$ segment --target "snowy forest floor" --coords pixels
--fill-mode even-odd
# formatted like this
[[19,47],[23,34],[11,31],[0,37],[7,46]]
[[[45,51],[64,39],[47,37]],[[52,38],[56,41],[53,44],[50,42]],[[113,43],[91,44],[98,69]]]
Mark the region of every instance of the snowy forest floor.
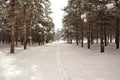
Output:
[[43,46],[38,46],[30,47],[29,46],[27,50],[23,50],[23,47],[20,46],[16,48],[15,54],[9,54],[9,47],[10,46],[6,47],[8,45],[0,45],[0,80],[119,80],[120,78],[120,49],[116,50],[115,47],[115,45],[113,44],[108,45],[105,49],[105,53],[100,53],[100,46],[97,44],[92,45],[91,48],[92,49],[87,49],[87,48],[86,44],[84,48],[82,48],[74,44],[70,44],[54,42],[54,43],[47,44]]

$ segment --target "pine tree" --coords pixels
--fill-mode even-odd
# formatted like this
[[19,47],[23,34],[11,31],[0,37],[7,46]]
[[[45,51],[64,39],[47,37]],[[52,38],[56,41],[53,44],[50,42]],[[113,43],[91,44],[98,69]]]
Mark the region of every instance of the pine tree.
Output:
[[15,0],[12,0],[11,3],[11,46],[10,53],[14,53],[14,39],[15,33],[14,35],[15,31],[14,29],[15,27]]

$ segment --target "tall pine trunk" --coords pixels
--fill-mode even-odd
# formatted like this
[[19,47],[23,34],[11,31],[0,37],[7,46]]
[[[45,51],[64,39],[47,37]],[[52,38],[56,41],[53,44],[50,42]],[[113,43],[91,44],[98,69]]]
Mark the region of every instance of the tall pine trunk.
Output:
[[[116,21],[116,37],[115,41],[116,43],[116,49],[119,49],[119,20],[120,22],[119,16],[117,16]],[[118,0],[115,0],[116,4],[116,7],[119,8],[119,5]],[[118,14],[119,14],[119,13],[118,12]]]
[[110,43],[112,43],[112,34],[113,36],[112,31],[111,33],[109,29],[110,35]]
[[14,32],[15,22],[15,0],[12,0],[11,3],[11,46],[10,53],[13,54],[14,52],[14,37],[15,33],[14,35],[15,30]]
[[101,32],[100,37],[101,49],[101,53],[104,52],[104,48],[103,35],[103,26],[101,24],[100,34]]
[[94,44],[94,40],[93,29],[91,25],[91,31],[90,35],[91,39],[91,44]]
[[88,35],[87,33],[88,39],[87,43],[88,45],[88,49],[90,49],[90,32],[91,34],[90,27],[90,23],[88,18],[88,27],[87,25],[88,29]]
[[100,20],[101,18],[100,25],[100,37],[101,49],[101,53],[105,52],[104,51],[104,36],[103,38],[104,34],[104,29],[102,20],[103,14],[102,10],[100,13]]
[[79,44],[79,39],[78,30],[78,26],[76,24],[76,41],[77,47]]
[[107,36],[106,27],[104,27],[104,32],[105,42],[105,46],[107,46]]
[[30,28],[30,46],[32,46],[32,14],[31,12],[31,17]]
[[31,7],[30,20],[30,46],[32,46],[32,18],[33,14],[32,9],[33,11],[32,1],[31,3]]
[[79,1],[78,4],[79,10],[80,22],[80,37],[81,43],[81,47],[83,47],[83,38],[84,40],[83,35],[83,27],[84,23],[81,18],[81,13],[82,15],[80,7],[81,2],[80,1],[80,0],[77,1]]
[[15,33],[16,37],[16,48],[18,45],[18,29],[17,22],[18,24],[17,20],[18,21],[16,18],[16,35]]
[[[82,37],[84,37],[83,33],[83,29],[84,21],[82,25],[81,23],[81,30],[80,28],[81,36],[81,47],[84,47],[83,42],[84,38]],[[82,24],[82,19],[81,22]]]
[[120,22],[119,17],[117,17],[116,28],[117,26],[116,31],[116,49],[119,49],[119,20]]
[[[91,43],[90,45],[91,39],[90,41],[91,30],[90,19],[90,15],[89,13],[88,20],[88,27],[87,25],[88,29],[88,49],[90,49],[90,47]],[[89,7],[89,11],[91,11],[91,9]],[[87,1],[90,3],[90,0]],[[90,5],[88,6],[90,7]]]
[[26,32],[26,4],[24,4],[24,49],[27,49],[27,40],[26,35],[27,37]]

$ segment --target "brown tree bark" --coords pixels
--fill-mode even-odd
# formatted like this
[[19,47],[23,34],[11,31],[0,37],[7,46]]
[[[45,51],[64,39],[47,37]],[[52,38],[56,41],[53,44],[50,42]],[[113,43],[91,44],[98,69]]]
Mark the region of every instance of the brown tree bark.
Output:
[[88,38],[87,41],[88,47],[89,50],[90,48],[90,36],[91,32],[89,19],[88,17],[88,27],[87,25],[88,29],[88,35],[87,33]]
[[14,10],[15,6],[15,0],[12,0],[11,3],[11,44],[10,53],[13,54],[14,52],[14,32],[15,20],[15,8]]
[[33,7],[31,2],[31,8],[30,19],[31,19],[30,22],[30,39],[29,37],[30,41],[30,46],[32,46],[32,23],[33,25],[32,21],[33,11],[32,13]]
[[[83,42],[84,38],[82,37],[84,37],[83,32],[83,27],[84,23],[81,19],[81,28],[80,26],[81,30],[80,28],[81,36],[81,47],[84,47]],[[82,23],[83,23],[83,24],[82,25]]]
[[101,25],[101,31],[100,29],[101,32],[100,37],[101,35],[100,39],[101,45],[101,53],[104,52],[104,45],[103,38],[103,34],[102,30],[103,32],[103,27]]
[[101,18],[100,27],[100,37],[101,49],[101,53],[105,52],[104,51],[104,43],[103,39],[104,41],[103,35],[104,37],[104,29],[102,20],[103,12],[101,10],[100,15],[100,20]]
[[26,35],[27,37],[26,30],[26,4],[24,4],[24,49],[27,49],[27,40]]
[[16,34],[15,32],[16,38],[15,36],[16,42],[16,48],[18,45],[18,29],[17,22],[18,20],[16,18]]
[[107,36],[106,27],[104,27],[104,32],[105,42],[105,46],[107,46]]
[[76,34],[76,44],[78,47],[79,43],[79,38],[78,29],[77,22],[76,24],[76,30],[75,28],[76,33],[75,36]]
[[[119,20],[120,22],[119,16],[117,16],[116,21],[116,37],[115,41],[116,43],[116,49],[119,49],[119,22],[120,24]],[[115,0],[116,4],[116,7],[119,8],[119,5],[118,0]]]
[[117,26],[116,31],[116,49],[119,49],[119,20],[120,22],[119,17],[117,17],[116,28]]

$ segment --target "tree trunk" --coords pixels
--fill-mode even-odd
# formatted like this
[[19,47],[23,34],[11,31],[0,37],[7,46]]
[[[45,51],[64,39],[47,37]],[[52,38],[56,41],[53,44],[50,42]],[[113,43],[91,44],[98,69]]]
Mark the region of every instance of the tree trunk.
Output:
[[110,43],[112,43],[112,33],[110,31]]
[[43,30],[42,35],[42,45],[44,45],[45,38],[44,35],[45,35]]
[[77,35],[76,36],[76,45],[78,46],[79,45],[79,41]]
[[101,45],[101,53],[104,52],[104,48],[103,35],[103,26],[101,22],[101,30],[100,30],[101,32],[100,37],[101,35],[100,39]]
[[76,26],[76,41],[77,47],[79,45],[79,41],[78,30],[78,26]]
[[30,39],[29,37],[30,41],[30,46],[32,46],[32,21],[33,11],[32,13],[33,7],[31,2],[31,9],[30,20],[31,18],[30,23]]
[[16,23],[16,35],[15,33],[16,37],[16,48],[18,45],[18,30],[17,21]]
[[26,32],[26,3],[24,6],[24,49],[27,49],[27,40],[26,35],[27,37]]
[[5,32],[3,30],[2,35],[2,42],[4,45],[5,39]]
[[[81,43],[81,47],[84,47],[83,42],[84,39],[83,36],[84,38],[83,33],[83,25],[81,25],[81,39],[82,39]],[[83,24],[84,24],[84,23],[83,22]]]
[[32,46],[32,20],[31,18],[30,27],[30,39],[29,37],[30,41],[30,46]]
[[12,0],[11,3],[11,46],[10,53],[13,54],[14,52],[14,32],[15,20],[15,9],[14,11],[15,4],[15,0]]
[[[119,16],[117,16],[116,21],[116,40],[115,38],[116,45],[116,49],[119,49],[119,23],[120,19],[119,21]],[[116,4],[116,7],[119,8],[119,5],[118,0],[115,0]]]
[[81,43],[81,47],[84,47],[83,42],[84,39],[83,36],[84,38],[83,33],[83,29],[84,23],[80,18],[80,35]]
[[84,23],[81,18],[81,13],[82,15],[80,7],[81,2],[79,1],[81,0],[79,0],[78,5],[79,3],[79,11],[80,21],[80,25],[79,23],[80,27],[80,35],[81,43],[81,47],[83,47],[83,38],[84,40],[83,35],[83,27]]
[[101,30],[100,30],[101,32],[100,37],[101,35],[100,39],[101,45],[101,53],[104,52],[104,48],[103,35],[103,26],[101,26]]
[[99,39],[99,28],[97,29],[96,27],[97,32],[96,37],[96,42],[98,45]]
[[106,27],[104,27],[104,32],[105,42],[105,46],[107,46],[107,38]]
[[90,27],[90,23],[88,18],[88,27],[87,25],[88,29],[88,35],[87,33],[88,37],[88,42],[87,40],[88,45],[88,49],[90,49],[90,33],[91,35]]
[[116,31],[116,49],[119,49],[119,17],[117,17],[116,28],[117,26]]
[[94,41],[93,30],[91,26],[91,34],[90,32],[91,40],[91,44],[94,44]]
[[104,40],[103,42],[104,38],[103,40],[104,33],[104,29],[102,21],[103,12],[101,10],[100,16],[101,20],[100,25],[100,36],[101,48],[101,53],[105,52],[104,51]]

